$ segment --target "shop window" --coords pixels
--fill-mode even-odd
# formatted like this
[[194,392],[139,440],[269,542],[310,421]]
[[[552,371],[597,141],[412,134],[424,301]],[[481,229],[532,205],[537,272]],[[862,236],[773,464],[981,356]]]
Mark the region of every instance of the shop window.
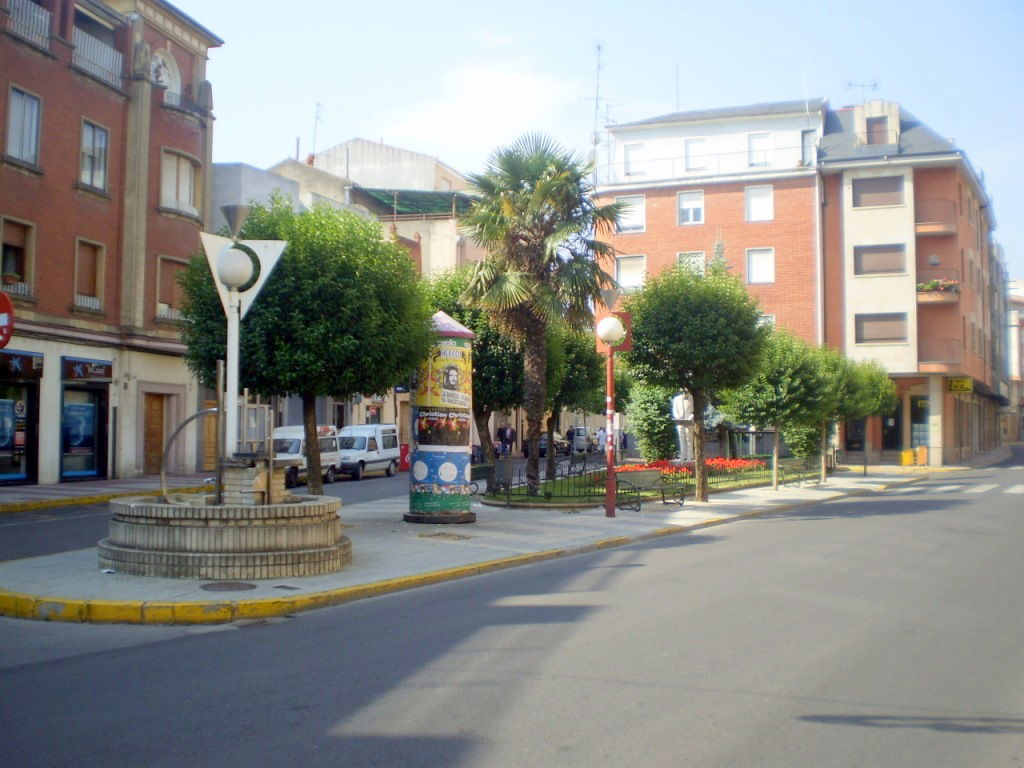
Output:
[[199,168],[192,158],[174,152],[164,151],[162,155],[161,180],[161,206],[166,209],[198,216],[198,192]]
[[0,252],[0,275],[3,281],[2,288],[9,293],[17,295],[27,295],[34,248],[34,226],[8,219],[0,219],[0,229],[2,229],[2,244]]
[[108,133],[106,129],[85,120],[82,130],[81,163],[79,181],[84,186],[99,190],[106,190],[107,182]]
[[41,113],[41,103],[40,98],[12,86],[9,94],[6,151],[8,157],[33,166],[39,166],[40,121]]
[[75,307],[96,310],[100,310],[102,306],[101,290],[102,286],[103,262],[104,249],[100,245],[81,240],[77,242],[76,251],[74,279],[75,283]]
[[158,319],[176,320],[180,319],[183,293],[180,283],[181,276],[187,267],[187,263],[169,258],[161,257],[158,264],[158,288],[157,315]]

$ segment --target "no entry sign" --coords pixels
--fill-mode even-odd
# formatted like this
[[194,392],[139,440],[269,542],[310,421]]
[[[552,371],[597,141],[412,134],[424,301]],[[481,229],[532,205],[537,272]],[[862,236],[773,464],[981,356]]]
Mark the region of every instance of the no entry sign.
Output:
[[6,347],[12,336],[14,328],[14,309],[10,298],[5,292],[0,292],[0,348]]

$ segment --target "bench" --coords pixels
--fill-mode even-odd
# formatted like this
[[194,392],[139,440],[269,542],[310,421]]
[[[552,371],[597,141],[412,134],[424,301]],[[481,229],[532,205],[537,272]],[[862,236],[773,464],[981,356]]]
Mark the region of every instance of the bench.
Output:
[[660,469],[645,469],[616,474],[616,506],[620,509],[630,511],[640,511],[642,502],[641,493],[648,491],[660,490],[662,504],[669,503],[683,505],[686,485],[674,479],[664,477]]

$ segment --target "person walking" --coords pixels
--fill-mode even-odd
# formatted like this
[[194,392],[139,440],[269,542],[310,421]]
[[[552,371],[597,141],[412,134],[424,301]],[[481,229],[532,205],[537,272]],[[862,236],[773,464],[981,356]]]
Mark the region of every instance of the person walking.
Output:
[[599,450],[603,453],[607,452],[607,447],[606,443],[607,433],[604,427],[602,426],[597,429],[596,437]]

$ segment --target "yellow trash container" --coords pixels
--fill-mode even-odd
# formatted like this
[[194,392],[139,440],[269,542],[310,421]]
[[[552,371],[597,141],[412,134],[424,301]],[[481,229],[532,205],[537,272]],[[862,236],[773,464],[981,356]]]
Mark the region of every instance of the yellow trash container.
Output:
[[916,463],[920,466],[926,466],[928,463],[928,447],[920,444],[916,449]]
[[900,454],[900,462],[901,466],[912,466],[914,463],[914,452],[911,450],[903,450]]

